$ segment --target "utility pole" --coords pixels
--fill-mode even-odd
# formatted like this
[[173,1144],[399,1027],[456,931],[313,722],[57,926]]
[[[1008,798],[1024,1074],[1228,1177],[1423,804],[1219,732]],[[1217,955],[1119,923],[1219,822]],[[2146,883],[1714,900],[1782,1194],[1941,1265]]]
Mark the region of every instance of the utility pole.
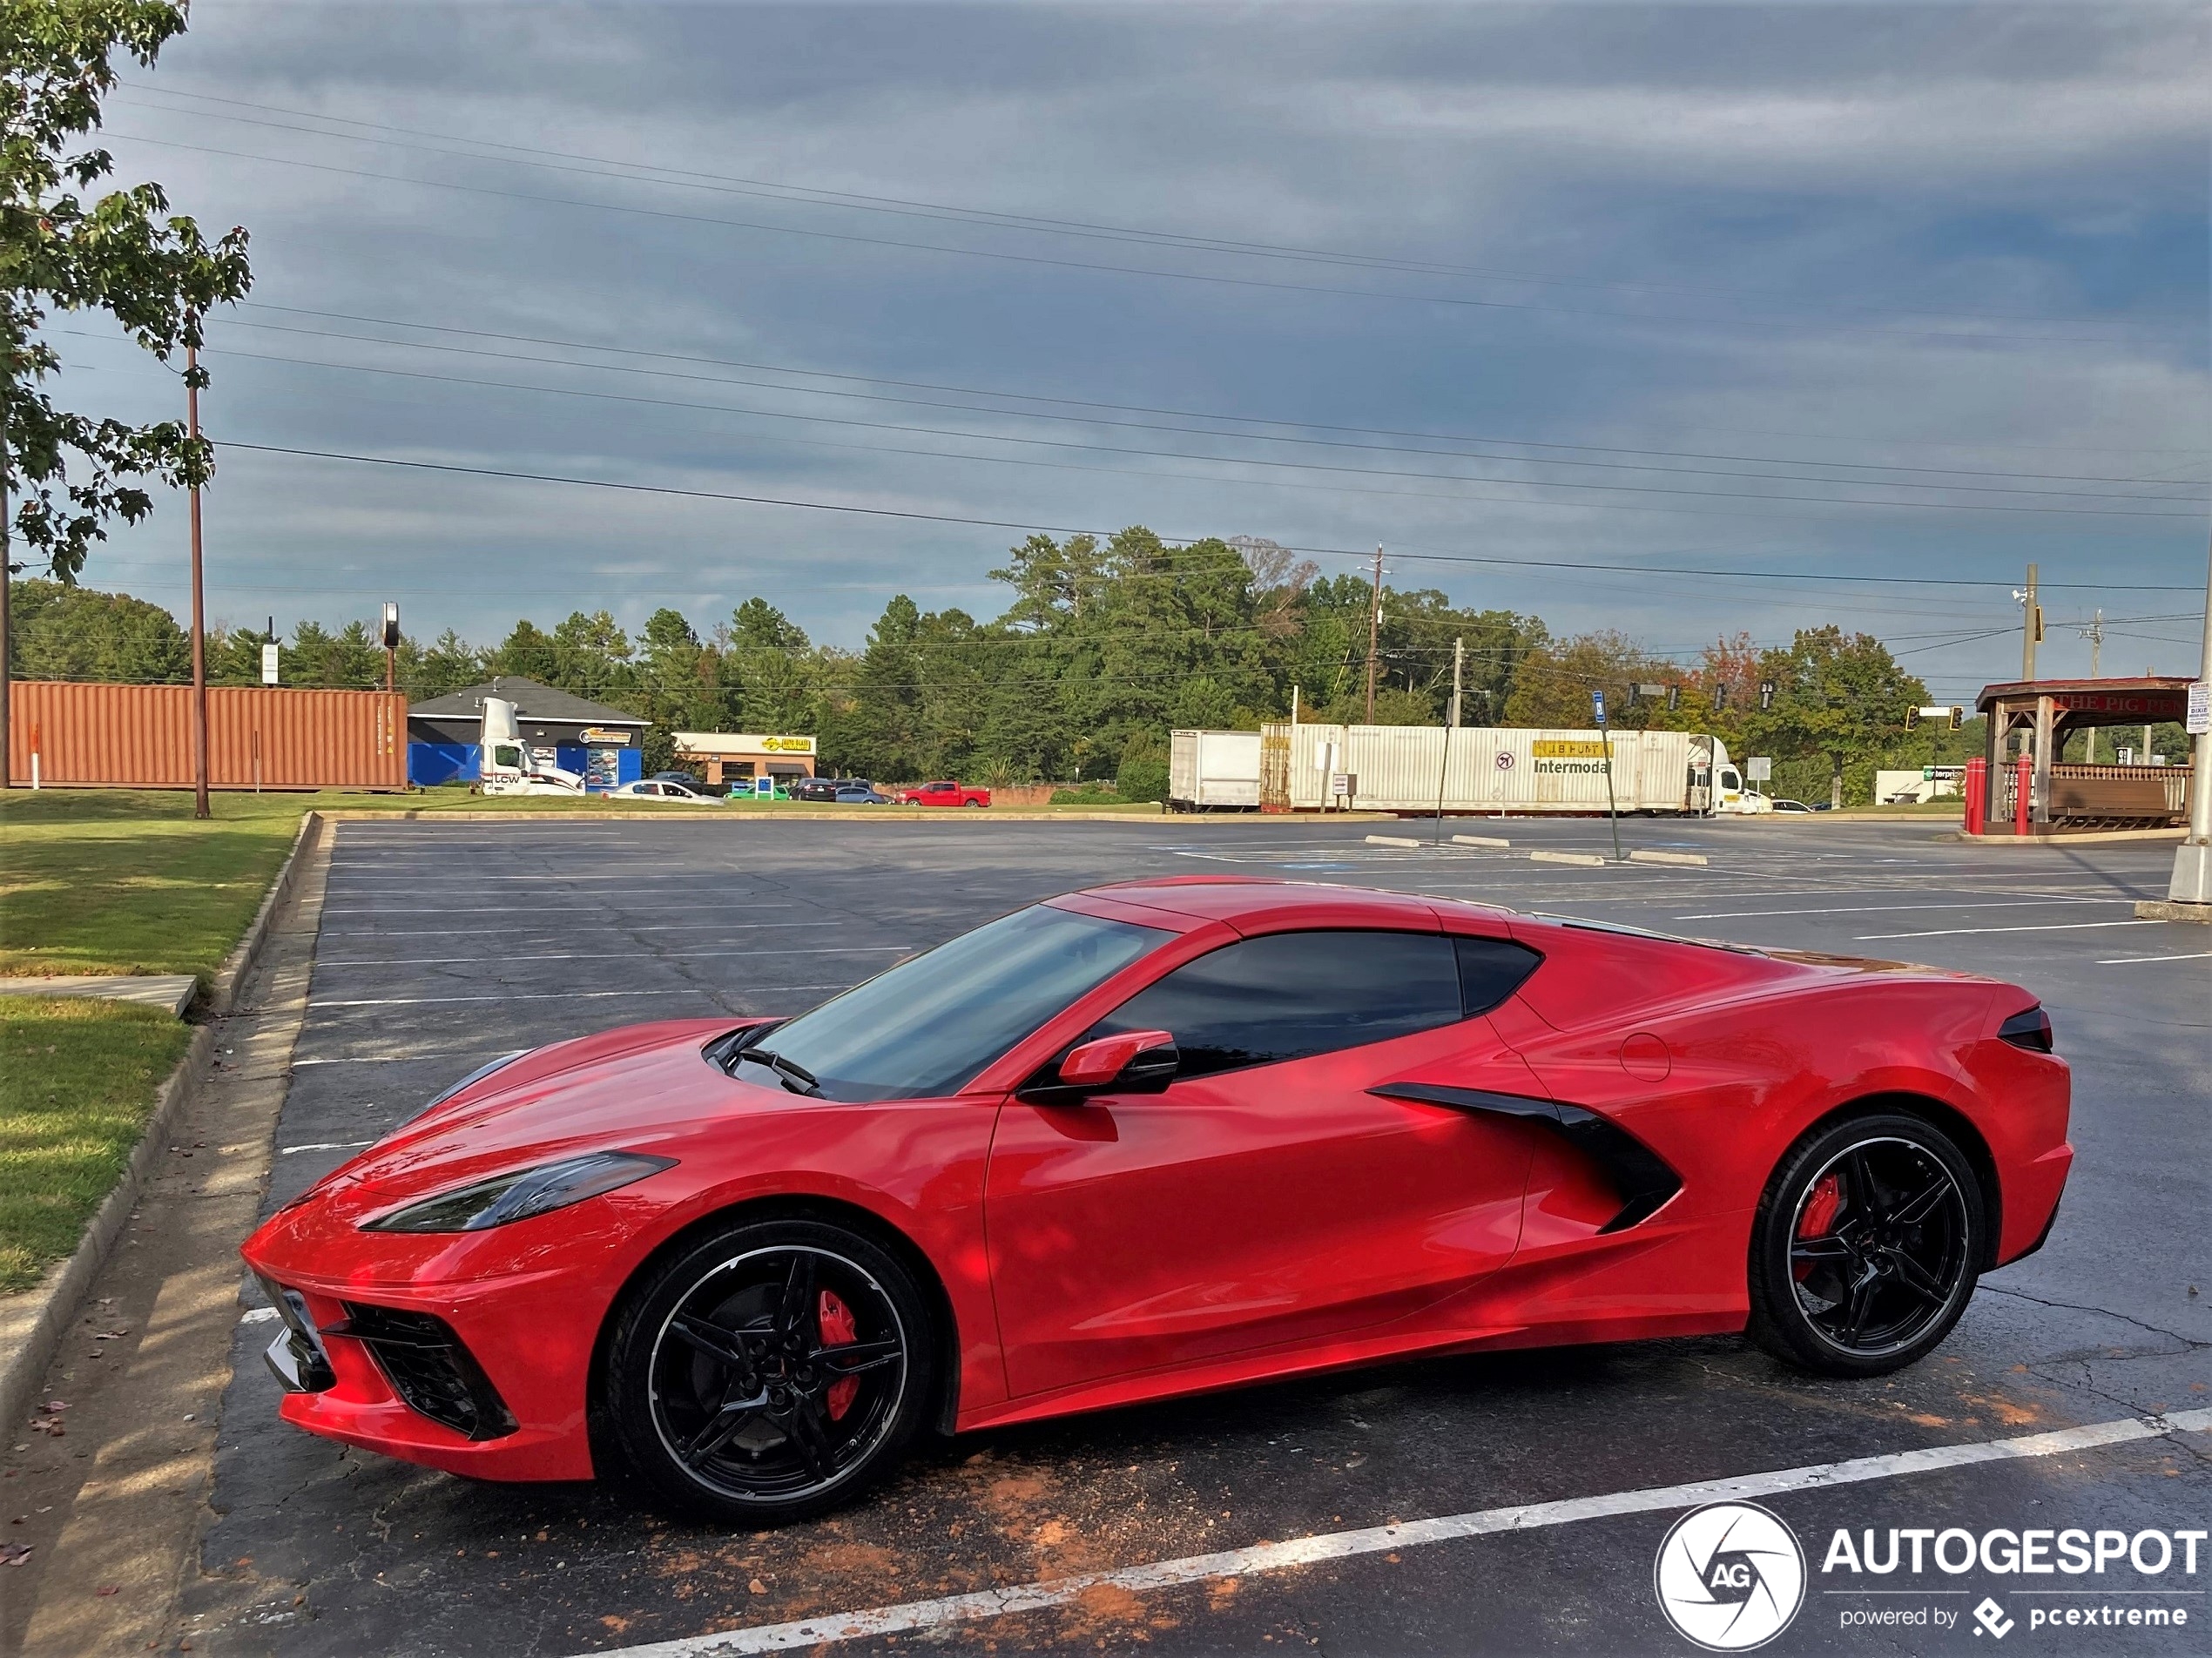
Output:
[[11,629],[9,597],[11,584],[8,459],[6,421],[11,377],[0,378],[0,789],[12,787],[11,727]]
[[[2188,792],[2190,804],[2188,835],[2176,851],[2168,898],[2169,903],[2196,907],[2193,919],[2212,920],[2212,729],[2199,729],[2191,745],[2193,773]],[[2201,696],[2212,679],[2212,567],[2208,568],[2206,616],[2199,668],[2197,694]]]
[[1442,741],[1436,834],[1438,846],[1444,844],[1444,809],[1448,784],[1448,770],[1452,735],[1460,724],[1462,673],[1464,656],[1464,637],[1455,638],[1452,691]]
[[[191,575],[191,646],[192,680],[192,718],[195,774],[195,819],[203,820],[210,819],[208,704],[206,671],[201,488],[196,481],[191,487],[189,506]],[[188,344],[186,380],[188,435],[196,445],[199,436],[197,347]]]
[[2092,678],[2101,678],[2101,655],[2103,633],[2101,606],[2094,611],[2092,623],[2083,631],[2092,648]]
[[1366,723],[1371,725],[1374,724],[1375,716],[1383,548],[1379,543],[1374,559],[1371,597],[1370,646],[1367,660],[1366,705]]
[[2042,634],[2042,618],[2038,599],[2038,565],[2031,563],[2027,567],[2026,589],[2015,593],[2015,598],[2023,604],[2023,631],[2022,681],[2034,681],[2036,646]]

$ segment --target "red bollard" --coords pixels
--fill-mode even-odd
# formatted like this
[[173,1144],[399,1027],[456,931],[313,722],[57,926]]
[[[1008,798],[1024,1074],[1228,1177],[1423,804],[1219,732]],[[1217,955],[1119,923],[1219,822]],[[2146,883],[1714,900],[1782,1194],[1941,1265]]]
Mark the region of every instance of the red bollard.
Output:
[[1966,761],[1962,792],[1964,799],[1964,832],[1975,836],[1986,832],[1988,792],[1988,767],[1986,758],[1976,758]]
[[2031,810],[2033,773],[2033,759],[2029,754],[2022,753],[2015,761],[2014,831],[2017,835],[2027,836],[2031,832]]

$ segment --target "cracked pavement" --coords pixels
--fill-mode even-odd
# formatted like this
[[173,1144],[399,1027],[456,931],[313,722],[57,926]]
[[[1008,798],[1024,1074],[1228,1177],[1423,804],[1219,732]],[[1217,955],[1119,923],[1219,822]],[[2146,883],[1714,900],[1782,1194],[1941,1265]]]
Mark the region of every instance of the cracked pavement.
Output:
[[[2212,1404],[2212,977],[2202,928],[2129,923],[2131,899],[2162,893],[2170,846],[1967,849],[1930,823],[1623,824],[1629,844],[1708,853],[1710,866],[1569,869],[1461,848],[1370,848],[1364,825],[1165,820],[1118,824],[347,824],[341,828],[264,1212],[500,1051],[661,1015],[793,1010],[995,913],[1067,887],[1161,871],[1268,873],[1436,893],[1761,944],[1918,959],[2013,978],[2043,997],[2075,1074],[2076,1170],[2049,1246],[1991,1277],[1939,1353],[1899,1376],[1851,1385],[1804,1378],[1728,1338],[1433,1360],[976,1435],[928,1452],[858,1509],[779,1533],[725,1534],[664,1521],[600,1487],[482,1486],[349,1451],[277,1426],[264,1323],[240,1324],[222,1412],[212,1515],[183,1606],[196,1652],[449,1655],[485,1648],[549,1658],[1374,1523],[1817,1463]],[[1647,1514],[1062,1607],[940,1632],[944,1644],[1188,1651],[1683,1651],[1651,1601],[1651,1556],[1671,1516]],[[2212,1446],[2189,1433],[2030,1462],[1983,1465],[1775,1500],[1815,1560],[1834,1527],[2202,1527],[2212,1512]],[[1821,1586],[1772,1650],[1914,1651],[1971,1641],[1974,1632],[1844,1631]],[[1602,849],[1604,824],[1512,822],[1516,848]],[[2106,1651],[2201,1651],[2196,1630],[2099,1633]],[[2020,1588],[1983,1574],[1918,1584],[1953,1607]]]

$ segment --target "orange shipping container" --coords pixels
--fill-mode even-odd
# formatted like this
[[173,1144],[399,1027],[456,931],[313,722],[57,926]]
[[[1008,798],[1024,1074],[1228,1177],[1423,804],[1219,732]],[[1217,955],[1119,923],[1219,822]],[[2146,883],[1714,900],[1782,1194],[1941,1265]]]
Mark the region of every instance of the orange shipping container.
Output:
[[[208,690],[210,786],[232,790],[344,788],[402,791],[407,785],[407,698],[395,692],[220,686]],[[40,783],[52,786],[192,787],[194,780],[191,687],[18,680],[11,686],[9,741],[10,778],[18,785],[31,781],[31,752],[38,753]]]

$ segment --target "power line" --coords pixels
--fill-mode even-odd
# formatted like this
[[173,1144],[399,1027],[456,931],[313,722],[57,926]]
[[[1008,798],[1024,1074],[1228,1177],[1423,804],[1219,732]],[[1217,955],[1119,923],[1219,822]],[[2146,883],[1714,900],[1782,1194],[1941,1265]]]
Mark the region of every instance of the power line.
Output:
[[[577,362],[515,354],[245,321],[235,325],[271,331],[594,372],[637,374],[805,395],[940,408],[1021,419],[1173,432],[1237,441],[1277,443],[1532,466],[1561,467],[1833,484],[1843,487],[2101,499],[2155,502],[2182,500],[2189,497],[2068,489],[2012,489],[1998,486],[1870,478],[1842,478],[1811,474],[1745,471],[1429,449],[1258,434],[1231,433],[1156,422],[1113,421],[778,384],[772,382]],[[225,355],[248,360],[437,381],[457,384],[634,402],[645,405],[743,414],[759,418],[844,426],[1096,452],[1385,476],[1457,477],[1461,475],[1393,471],[1175,451],[1159,451],[942,428],[860,420],[568,388],[439,374],[376,365],[334,362],[224,347]],[[1541,488],[1631,489],[1539,479],[1480,478],[1470,480]],[[2078,481],[2141,483],[2170,489],[2192,488],[2189,480],[2086,479]],[[1942,476],[1941,468],[1888,468]],[[1827,499],[1757,495],[1744,498],[1792,500]],[[1656,493],[1723,493],[1716,491],[1649,491]],[[1953,473],[1949,475],[2034,475]],[[1849,468],[1853,462],[1812,462]]]
[[[240,302],[245,308],[521,344],[870,385],[1130,414],[1168,415],[1179,419],[1293,428],[1303,430],[1466,444],[1499,443],[1512,447],[1677,460],[1730,462],[1750,464],[1814,466],[1851,471],[1906,472],[1917,475],[2026,480],[2038,482],[2202,485],[2206,480],[2128,477],[1855,462],[1817,457],[1769,456],[1566,443],[1489,435],[1372,428],[1263,416],[1137,405],[795,367],[790,366],[617,346],[338,313],[248,300]],[[617,364],[570,362],[516,354],[493,353],[419,340],[395,340],[225,318],[236,326],[430,351],[438,351],[613,373],[633,373],[718,383],[763,385],[718,376],[694,376],[656,369],[633,369]],[[765,386],[762,388],[819,396],[860,397],[876,401],[908,401],[873,394],[839,393],[824,388]],[[1261,438],[1259,434],[1206,433],[1201,428],[1163,428],[1151,429],[1200,430],[1203,435]],[[1123,424],[1055,414],[1040,417],[1096,424]],[[1317,444],[1323,440],[1265,436],[1264,441]],[[986,408],[976,411],[1019,416],[1023,411]],[[914,400],[916,406],[971,408],[969,404],[944,405]],[[1501,456],[1493,458],[1543,463],[1538,456]],[[1875,442],[1880,440],[1828,439],[1831,441]],[[1332,444],[1335,447],[1392,447]]]
[[[246,352],[228,352],[230,356],[334,370],[738,415],[742,417],[941,436],[952,439],[1199,463],[1350,475],[1488,484],[1514,489],[1568,490],[1874,508],[2118,517],[2197,518],[2198,513],[1870,499],[1461,475],[1152,449],[648,397],[574,388],[549,387],[367,365],[338,363]],[[948,460],[1035,466],[1245,486],[1285,487],[1416,498],[1495,501],[1525,505],[1597,507],[1605,502],[1524,501],[1517,497],[1385,489],[1364,489],[1337,484],[1284,484],[1279,481],[1166,475],[1156,469],[1084,467],[990,455],[964,455],[884,445],[830,443],[824,447]],[[1984,486],[1954,486],[1984,492],[2143,501],[2177,500],[2171,496],[2107,495],[2087,491],[2003,490]],[[1837,486],[1934,491],[1952,486],[1831,478]],[[1539,462],[1533,464],[1606,465],[1610,463]],[[1732,474],[1724,475],[1784,478],[1789,475]],[[1515,457],[1445,457],[1509,460]],[[1674,473],[1672,468],[1633,468]]]
[[857,245],[893,248],[1054,268],[1281,292],[1369,299],[1480,310],[1525,311],[1599,318],[1618,323],[1695,323],[1722,328],[1733,326],[1802,329],[1824,327],[1829,331],[1919,341],[2115,344],[2109,337],[1885,329],[1752,317],[1725,319],[1656,316],[1451,295],[1402,293],[1129,266],[974,248],[698,214],[415,177],[112,131],[110,137],[168,148],[463,193]]
[[[326,130],[334,125],[474,147],[464,151],[406,143],[393,145],[432,153],[526,165],[549,165],[523,158],[548,158],[621,171],[554,166],[550,170],[683,188],[704,189],[772,201],[871,212],[1162,246],[1499,281],[1643,292],[1718,294],[1727,298],[1764,300],[1785,296],[1707,285],[1630,281],[1482,268],[1447,263],[1214,237],[1076,219],[1012,213],[887,195],[838,191],[468,137],[132,82],[123,84],[134,93],[257,110],[325,124],[320,127],[152,104],[145,107],[361,143],[394,145],[394,141]],[[1875,306],[1844,300],[1840,308],[1873,313],[1967,321],[2001,320],[2141,327],[2129,319],[2040,316],[2017,313],[1962,313]],[[504,156],[482,155],[485,149],[508,152]]]
[[[611,490],[841,513],[857,516],[1064,536],[1086,535],[1110,539],[1112,531],[860,505],[691,489],[301,448],[225,441],[219,448],[436,472],[603,489]],[[1401,552],[1394,557],[1424,562],[1472,564],[1491,567],[1561,569],[1771,580],[1872,583],[1885,585],[1982,588],[2001,585],[2003,580],[1864,576],[1838,573],[1783,572]],[[2095,591],[2195,591],[2194,583],[2044,583],[2051,590],[2079,588]],[[1366,552],[1344,549],[1291,546],[1285,550],[1308,555],[1366,557]],[[1162,536],[1163,543],[1184,544],[1211,537]]]

